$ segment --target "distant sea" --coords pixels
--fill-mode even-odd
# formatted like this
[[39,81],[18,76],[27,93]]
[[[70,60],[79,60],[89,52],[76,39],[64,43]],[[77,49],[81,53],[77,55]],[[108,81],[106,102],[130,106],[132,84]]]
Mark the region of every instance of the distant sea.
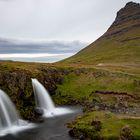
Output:
[[46,63],[50,63],[59,61],[69,57],[75,54],[71,53],[67,53],[59,54],[61,53],[57,54],[43,53],[13,53],[11,54],[0,54],[0,60],[10,60],[14,61],[29,62],[38,62],[42,63],[40,62]]

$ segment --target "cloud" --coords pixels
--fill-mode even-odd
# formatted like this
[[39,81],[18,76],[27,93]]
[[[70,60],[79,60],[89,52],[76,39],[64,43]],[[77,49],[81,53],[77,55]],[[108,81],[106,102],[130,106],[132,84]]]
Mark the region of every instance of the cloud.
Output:
[[[48,57],[52,57],[59,56],[57,57],[62,56],[65,54],[56,54],[42,53],[37,53],[33,54],[35,53],[30,54],[24,53],[20,54],[22,53],[17,54],[19,53],[15,53],[11,54],[0,54],[0,57],[1,59],[6,58],[37,58]],[[68,54],[66,55],[70,55],[72,54]]]
[[75,53],[82,49],[83,48],[87,46],[87,43],[85,43],[78,41],[54,41],[42,42],[44,41],[38,42],[27,42],[23,41],[9,40],[1,39],[0,42],[0,54],[4,54],[19,53],[49,53],[54,54],[71,53]]
[[31,62],[46,62],[44,63],[48,62],[46,63],[50,62],[54,62],[64,59],[73,55],[73,53],[56,54],[40,53],[42,54],[37,53],[33,54],[34,53],[30,54],[29,53],[27,54],[22,54],[24,53],[20,54],[16,53],[17,54],[0,54],[0,61],[3,60],[11,60],[16,61]]
[[16,61],[33,62],[55,62],[71,56],[83,48],[87,46],[87,43],[85,43],[78,41],[55,41],[31,40],[26,40],[20,39],[22,40],[12,39],[5,39],[1,38],[0,41],[0,60],[12,60]]

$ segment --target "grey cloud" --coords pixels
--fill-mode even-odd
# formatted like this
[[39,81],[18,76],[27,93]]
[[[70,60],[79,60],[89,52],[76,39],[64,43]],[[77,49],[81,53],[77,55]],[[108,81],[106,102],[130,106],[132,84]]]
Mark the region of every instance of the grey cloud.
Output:
[[0,54],[19,53],[75,53],[79,51],[81,49],[85,47],[86,47],[87,43],[85,43],[78,41],[73,41],[69,42],[63,41],[51,41],[47,42],[31,43],[23,43],[17,42],[19,43],[9,41],[7,40],[2,40],[1,38],[0,43]]

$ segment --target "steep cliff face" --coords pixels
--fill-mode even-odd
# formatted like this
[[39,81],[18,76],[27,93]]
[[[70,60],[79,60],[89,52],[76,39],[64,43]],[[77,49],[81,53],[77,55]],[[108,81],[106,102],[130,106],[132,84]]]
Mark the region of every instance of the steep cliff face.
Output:
[[55,91],[57,87],[56,85],[59,84],[61,84],[63,80],[63,77],[64,71],[57,70],[52,68],[46,68],[48,69],[43,69],[39,72],[35,74],[32,73],[32,72],[25,70],[18,69],[20,70],[2,71],[0,69],[0,89],[2,89],[10,96],[12,100],[15,104],[17,108],[20,112],[20,115],[24,118],[30,120],[34,120],[36,116],[34,111],[35,105],[34,96],[31,82],[31,78],[37,78],[49,91],[51,95],[55,94]]
[[[114,35],[114,36],[117,35],[121,35],[121,33],[126,32],[127,32],[132,29],[133,30],[134,28],[139,29],[140,27],[140,4],[135,3],[131,2],[127,3],[125,7],[120,10],[117,14],[117,16],[115,20],[111,26],[103,36],[103,37],[107,37],[111,36],[110,37]],[[129,40],[124,40],[127,41],[128,41],[132,39],[140,39],[140,37],[138,36],[134,38],[129,38]],[[121,41],[123,41],[122,39]]]
[[[10,97],[15,104],[17,108],[17,109],[22,117],[29,120],[36,120],[38,117],[35,112],[35,102],[32,84],[31,82],[31,78],[35,78],[39,80],[48,91],[55,100],[56,104],[65,104],[64,99],[65,98],[61,98],[61,95],[56,97],[53,97],[56,95],[57,86],[63,84],[65,76],[71,73],[79,74],[80,73],[84,73],[85,71],[81,69],[67,68],[57,67],[51,66],[47,64],[33,63],[7,62],[9,61],[2,62],[1,60],[0,65],[0,89],[4,90]],[[71,100],[68,101],[71,103]]]
[[120,10],[117,14],[116,18],[112,25],[109,28],[105,34],[75,55],[69,58],[61,62],[63,63],[68,63],[85,64],[89,64],[108,63],[120,63],[139,64],[140,62],[140,54],[139,56],[140,48],[140,4],[131,2],[128,2],[125,7]]

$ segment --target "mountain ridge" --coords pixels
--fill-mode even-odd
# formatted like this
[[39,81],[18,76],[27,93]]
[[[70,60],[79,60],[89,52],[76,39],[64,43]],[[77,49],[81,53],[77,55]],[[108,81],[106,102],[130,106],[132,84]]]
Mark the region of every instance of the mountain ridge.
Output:
[[61,61],[60,63],[83,64],[89,64],[108,63],[140,63],[140,56],[138,52],[140,52],[140,4],[138,3],[130,2],[126,4],[124,8],[120,9],[117,13],[116,19],[104,34],[94,42],[92,43],[88,46],[80,51],[75,55],[67,59]]

